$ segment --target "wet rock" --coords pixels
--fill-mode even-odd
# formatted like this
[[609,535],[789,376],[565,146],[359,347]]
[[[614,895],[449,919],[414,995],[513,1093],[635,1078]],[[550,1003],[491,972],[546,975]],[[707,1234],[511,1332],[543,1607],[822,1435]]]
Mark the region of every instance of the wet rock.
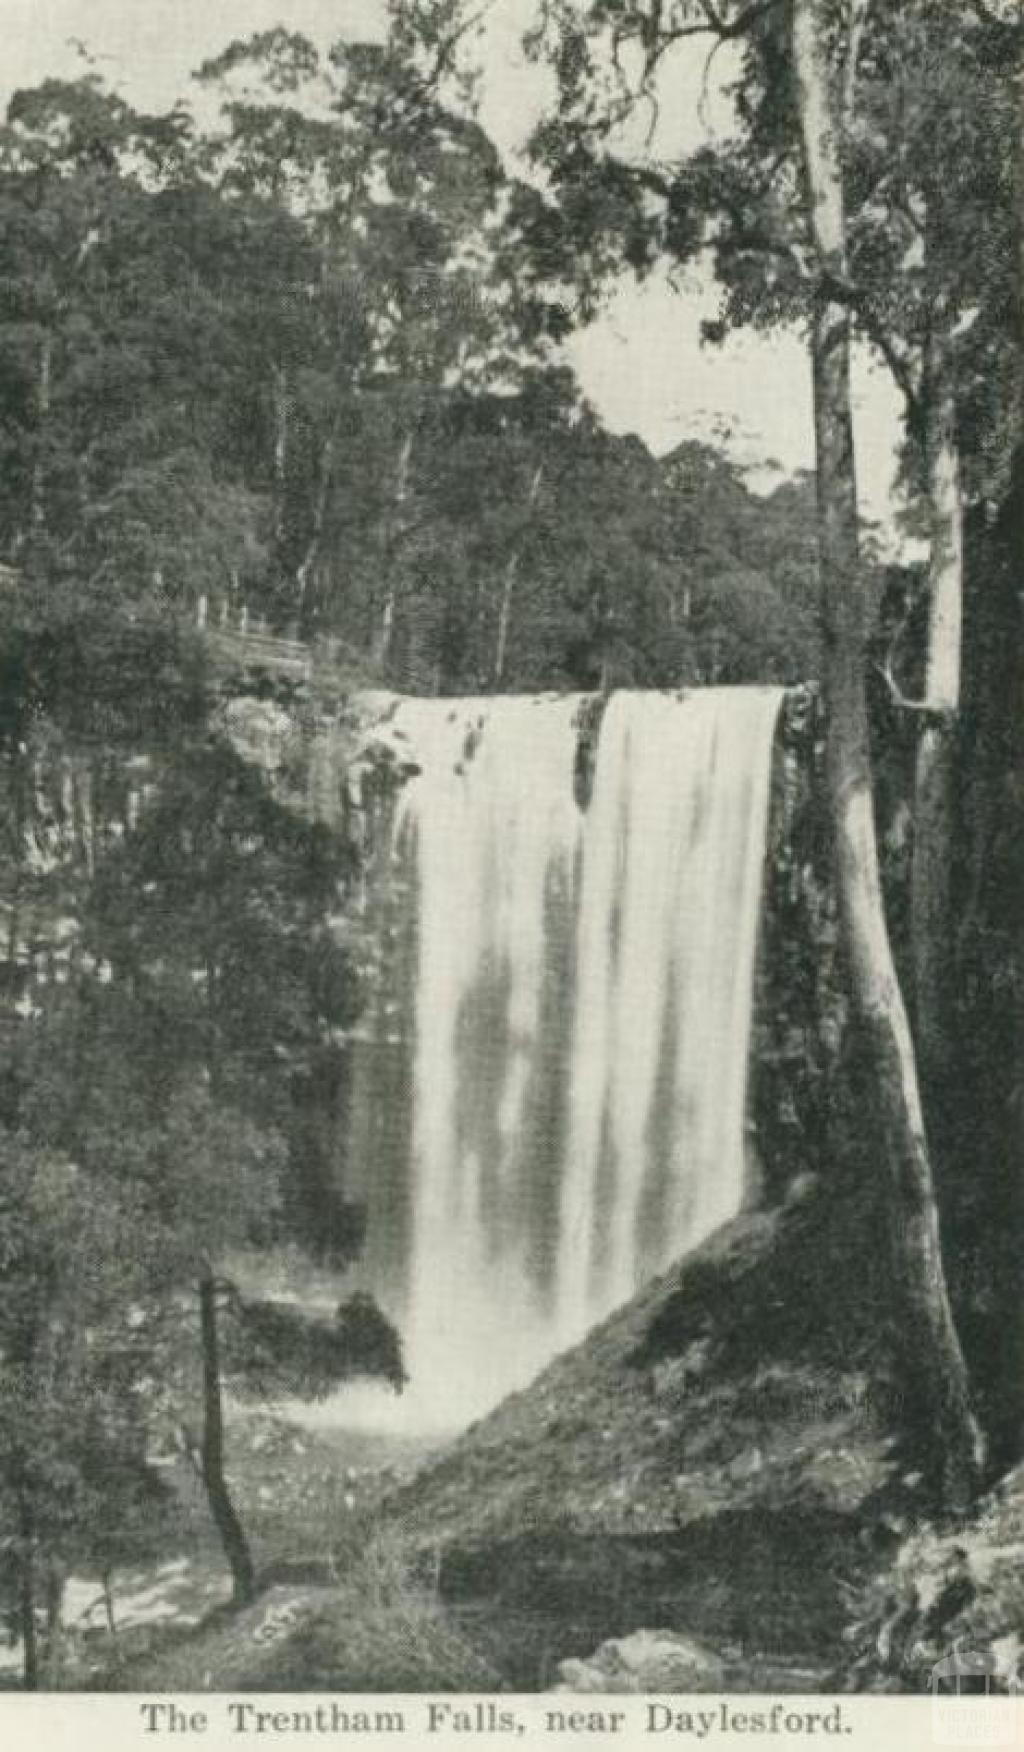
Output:
[[554,1689],[585,1693],[647,1693],[698,1692],[722,1688],[726,1674],[725,1664],[712,1648],[670,1630],[644,1630],[605,1642],[587,1659],[566,1659],[559,1664],[560,1684]]

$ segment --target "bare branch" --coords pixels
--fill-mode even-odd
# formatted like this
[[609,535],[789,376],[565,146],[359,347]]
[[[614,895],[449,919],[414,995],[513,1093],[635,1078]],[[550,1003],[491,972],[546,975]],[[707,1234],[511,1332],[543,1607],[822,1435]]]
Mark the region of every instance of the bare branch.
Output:
[[662,30],[659,23],[660,7],[653,15],[642,34],[645,40],[645,59],[643,79],[645,86],[668,50],[681,41],[703,35],[714,35],[720,44],[743,36],[761,17],[768,16],[783,0],[756,0],[731,20],[724,19],[711,0],[700,0],[704,17],[703,22],[695,22]]
[[899,349],[873,311],[869,302],[862,290],[852,282],[833,273],[826,273],[823,278],[824,289],[833,300],[847,305],[856,316],[864,333],[881,353],[905,399],[908,418],[915,432],[920,434],[923,415],[919,390],[914,378],[910,361]]
[[710,132],[707,119],[707,106],[710,95],[710,73],[716,55],[729,39],[721,35],[711,49],[706,59],[702,74],[702,80],[701,93],[698,105],[698,115],[703,126]]
[[702,9],[708,22],[707,28],[713,29],[721,39],[734,38],[742,35],[761,17],[768,14],[780,0],[757,0],[746,8],[732,21],[724,20],[711,0],[701,0]]
[[913,608],[913,603],[907,603],[894,628],[884,660],[875,663],[874,668],[886,684],[891,703],[899,710],[916,714],[938,724],[948,718],[949,714],[936,709],[929,701],[913,699],[905,694],[895,676],[894,667],[898,648],[908,628]]
[[435,89],[440,83],[445,73],[451,69],[457,49],[462,41],[484,19],[491,8],[489,0],[477,10],[463,16],[446,36],[442,37],[437,47],[432,67],[426,79],[427,89]]
[[872,0],[852,0],[850,21],[843,75],[842,106],[842,125],[844,132],[848,129],[854,113],[859,62],[864,33],[872,4]]
[[935,722],[942,722],[948,715],[938,710],[927,701],[912,699],[905,695],[893,676],[890,663],[873,665],[877,672],[886,683],[891,702],[898,710],[913,713]]
[[875,318],[863,304],[857,313],[865,334],[882,355],[892,375],[904,398],[909,423],[919,437],[923,432],[923,412],[919,390],[914,380],[912,367],[908,358],[900,352],[881,324]]

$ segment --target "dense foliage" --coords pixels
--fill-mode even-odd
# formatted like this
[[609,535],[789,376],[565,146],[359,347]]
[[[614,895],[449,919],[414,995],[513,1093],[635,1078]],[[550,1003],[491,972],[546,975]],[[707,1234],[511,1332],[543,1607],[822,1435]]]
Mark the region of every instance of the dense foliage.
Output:
[[[175,1535],[148,1447],[159,1418],[204,1424],[191,1445],[242,1596],[252,1588],[251,1561],[224,1480],[220,1368],[286,1378],[311,1394],[363,1370],[402,1386],[398,1337],[363,1299],[318,1322],[243,1296],[225,1274],[236,1251],[290,1241],[345,1263],[361,1244],[337,1137],[360,986],[344,924],[357,871],[345,836],[292,810],[210,730],[220,675],[202,629],[254,620],[349,657],[372,679],[426,693],[807,679],[831,656],[819,613],[815,481],[800,478],[758,498],[728,458],[694,441],[663,458],[604,430],[560,357],[559,344],[619,272],[712,259],[723,288],[722,323],[815,328],[825,304],[842,310],[891,368],[907,404],[906,482],[931,569],[882,576],[869,543],[860,554],[883,870],[900,975],[912,986],[914,736],[904,708],[927,678],[928,608],[937,588],[936,403],[951,383],[948,430],[970,523],[963,708],[955,722],[957,829],[943,1031],[957,1038],[952,1074],[925,1075],[956,1313],[974,1366],[1017,1318],[1022,1211],[1015,1152],[1021,1107],[1020,842],[1018,691],[1021,454],[1019,27],[999,4],[853,7],[822,2],[846,118],[838,167],[847,209],[843,272],[816,264],[784,7],[695,1],[546,0],[531,47],[554,67],[558,98],[535,134],[531,180],[517,182],[475,118],[463,72],[459,0],[394,5],[387,43],[317,49],[282,29],[229,45],[198,77],[220,115],[142,114],[91,74],[15,94],[0,132],[0,738],[3,1002],[0,1078],[0,1507],[5,1527],[1,1583],[16,1605],[29,1685],[53,1656],[59,1588],[72,1565],[103,1571]],[[737,132],[722,145],[662,157],[635,120],[665,97],[672,58],[705,38],[732,53]],[[779,909],[801,916],[826,890],[830,832],[811,804],[777,871]],[[835,1117],[832,1046],[815,1039],[805,1088],[770,1096],[800,1126],[802,1167]],[[1004,1345],[983,1407],[997,1460],[1019,1453],[1017,1351]],[[813,1036],[821,968],[802,954],[785,986]],[[53,1620],[41,1655],[36,1626],[44,1596]]]
[[389,49],[341,48],[325,63],[307,43],[279,32],[234,46],[202,72],[224,95],[222,125],[205,133],[185,114],[140,116],[90,76],[15,96],[0,143],[0,194],[8,260],[0,296],[3,474],[0,553],[23,572],[27,587],[12,607],[25,666],[69,711],[95,710],[100,668],[143,616],[147,651],[168,613],[265,617],[275,627],[342,636],[398,683],[428,692],[589,681],[609,669],[641,681],[797,675],[813,665],[811,512],[807,488],[787,487],[761,502],[724,459],[697,444],[658,464],[638,441],[604,434],[553,348],[565,309],[533,287],[519,191],[479,127],[443,104],[400,35]]

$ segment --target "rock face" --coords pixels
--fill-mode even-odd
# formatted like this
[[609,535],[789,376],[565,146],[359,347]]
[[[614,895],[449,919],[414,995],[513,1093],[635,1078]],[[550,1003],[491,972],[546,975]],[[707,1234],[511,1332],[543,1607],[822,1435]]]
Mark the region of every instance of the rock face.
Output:
[[276,702],[248,696],[228,700],[221,713],[221,727],[240,758],[271,776],[280,772],[297,742],[298,728],[292,715]]

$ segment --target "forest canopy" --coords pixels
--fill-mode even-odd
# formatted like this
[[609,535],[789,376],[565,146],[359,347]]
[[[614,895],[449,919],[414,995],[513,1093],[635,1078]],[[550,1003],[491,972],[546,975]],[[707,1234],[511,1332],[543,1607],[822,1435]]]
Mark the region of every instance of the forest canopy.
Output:
[[[557,352],[569,319],[558,288],[539,285],[526,215],[532,204],[479,126],[445,101],[400,33],[389,48],[339,45],[327,61],[305,40],[274,31],[229,49],[200,76],[223,100],[219,122],[204,128],[186,111],[141,115],[93,74],[15,94],[0,141],[0,196],[8,262],[0,298],[3,475],[0,552],[29,582],[22,601],[8,583],[3,610],[34,636],[106,643],[127,617],[248,615],[305,637],[339,635],[397,685],[426,692],[696,680],[802,679],[815,671],[813,531],[809,480],[756,497],[727,457],[696,441],[657,461],[639,440],[608,435]],[[244,73],[244,101],[229,95]]]

